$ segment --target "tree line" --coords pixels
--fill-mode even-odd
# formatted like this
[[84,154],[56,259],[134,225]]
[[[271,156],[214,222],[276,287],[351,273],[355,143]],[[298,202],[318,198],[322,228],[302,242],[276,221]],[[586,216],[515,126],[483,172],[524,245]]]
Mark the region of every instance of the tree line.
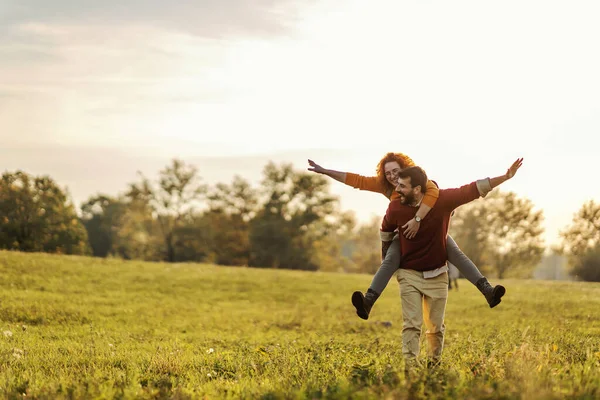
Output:
[[[295,170],[291,164],[268,163],[264,168],[262,180],[257,188],[238,175],[229,184],[221,183],[211,186],[203,184],[198,168],[175,158],[153,180],[141,175],[118,195],[97,194],[86,200],[77,211],[66,191],[48,176],[32,176],[22,171],[4,172],[0,185],[0,248],[30,252],[44,252],[171,262],[196,262],[268,268],[374,273],[380,264],[380,245],[378,233],[381,217],[375,217],[369,223],[359,224],[352,211],[342,211],[337,197],[330,192],[328,179],[321,175]],[[495,191],[486,197],[457,209],[452,219],[450,232],[463,251],[486,273],[500,277],[529,277],[542,258],[545,247],[543,240],[543,212],[535,209],[532,202],[511,192]],[[562,243],[552,250],[568,256],[571,274],[582,280],[600,281],[600,205],[590,200],[574,215],[572,223],[561,232]]]

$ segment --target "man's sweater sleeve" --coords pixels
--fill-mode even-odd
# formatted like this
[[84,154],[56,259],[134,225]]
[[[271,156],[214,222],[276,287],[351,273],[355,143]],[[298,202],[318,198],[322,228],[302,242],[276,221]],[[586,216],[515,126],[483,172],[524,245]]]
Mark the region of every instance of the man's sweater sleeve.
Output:
[[390,203],[383,219],[380,232],[380,236],[382,241],[391,241],[395,234],[394,230],[398,227],[395,221],[394,212],[392,208],[392,203]]
[[460,206],[475,200],[481,196],[480,192],[476,181],[458,188],[450,189],[445,189],[440,191],[440,201],[438,201],[438,207],[443,206],[446,210],[451,211]]

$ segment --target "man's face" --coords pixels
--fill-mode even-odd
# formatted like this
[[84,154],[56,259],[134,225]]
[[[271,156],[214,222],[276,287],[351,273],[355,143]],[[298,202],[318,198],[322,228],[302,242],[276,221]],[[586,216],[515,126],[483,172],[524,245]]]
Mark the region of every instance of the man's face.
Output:
[[393,162],[387,162],[384,166],[384,168],[385,176],[388,182],[394,186],[398,185],[397,184],[398,176],[401,170],[399,163],[395,161],[391,161]]
[[400,194],[399,198],[402,204],[409,205],[415,203],[415,196],[417,191],[418,190],[412,187],[410,176],[406,178],[398,178],[398,183],[396,187],[396,191]]

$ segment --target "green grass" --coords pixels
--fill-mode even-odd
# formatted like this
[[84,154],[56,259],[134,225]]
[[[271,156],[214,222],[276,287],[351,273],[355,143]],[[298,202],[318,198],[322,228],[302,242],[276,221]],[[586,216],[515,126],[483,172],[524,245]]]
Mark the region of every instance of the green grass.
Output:
[[0,395],[4,398],[208,398],[289,399],[346,398],[566,399],[600,399],[600,284],[504,280],[508,295],[496,309],[490,309],[475,288],[462,279],[459,292],[450,292],[446,317],[446,341],[443,366],[409,382],[404,378],[401,348],[401,312],[397,282],[392,280],[367,321],[358,319],[349,300],[353,290],[366,290],[371,276],[241,268],[191,264],[167,264],[0,252]]

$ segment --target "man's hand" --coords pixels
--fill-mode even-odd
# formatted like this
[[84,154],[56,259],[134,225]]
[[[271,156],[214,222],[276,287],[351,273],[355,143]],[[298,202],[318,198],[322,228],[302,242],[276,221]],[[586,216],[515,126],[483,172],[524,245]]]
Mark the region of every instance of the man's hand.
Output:
[[[522,166],[523,158],[518,158],[511,166],[504,175],[499,176],[491,178],[487,178],[487,184],[486,180],[482,180],[477,183],[480,194],[483,197],[493,189],[515,176],[516,173],[521,166]],[[483,184],[479,184],[483,182]]]
[[308,170],[314,172],[318,173],[323,174],[325,170],[326,169],[317,164],[312,160],[308,159],[308,164],[313,168],[308,168]]
[[522,165],[523,158],[520,158],[516,160],[507,171],[505,175],[507,180],[512,178],[516,173],[517,171]]
[[417,222],[415,218],[412,218],[412,219],[402,226],[402,228],[407,228],[404,230],[404,234],[406,238],[410,239],[414,238],[418,231],[420,227],[420,222]]
[[389,248],[392,242],[393,241],[382,241],[382,261],[385,260],[386,255]]

